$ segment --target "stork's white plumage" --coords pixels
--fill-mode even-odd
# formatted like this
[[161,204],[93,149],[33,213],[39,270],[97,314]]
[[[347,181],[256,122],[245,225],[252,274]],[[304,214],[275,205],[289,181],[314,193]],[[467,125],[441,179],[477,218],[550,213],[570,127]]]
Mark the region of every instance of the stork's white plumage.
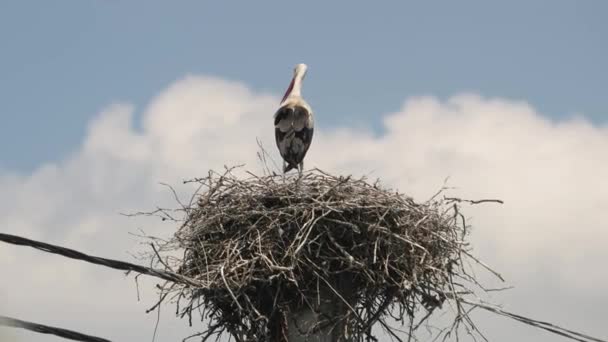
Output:
[[306,74],[307,68],[306,64],[299,64],[295,67],[293,77],[277,111],[274,116],[275,134],[277,146],[284,161],[284,172],[297,168],[301,173],[303,170],[303,160],[310,146],[312,140],[314,127],[313,113],[311,108],[301,96],[301,92],[302,82]]

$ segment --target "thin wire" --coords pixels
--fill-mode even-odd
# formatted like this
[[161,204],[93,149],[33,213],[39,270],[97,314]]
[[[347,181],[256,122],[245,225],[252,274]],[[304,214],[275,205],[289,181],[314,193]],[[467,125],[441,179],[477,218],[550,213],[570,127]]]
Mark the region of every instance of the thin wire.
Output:
[[111,342],[111,341],[103,338],[92,336],[69,330],[25,321],[0,315],[0,326],[5,326],[24,329],[44,334],[49,334],[71,340],[87,342]]
[[0,241],[12,244],[32,247],[47,252],[64,256],[69,258],[76,259],[103,266],[115,269],[127,271],[131,271],[156,277],[176,283],[180,283],[200,288],[200,284],[191,279],[172,272],[150,268],[122,261],[92,256],[86,254],[75,250],[25,238],[8,234],[0,233]]
[[462,302],[506,317],[513,319],[522,323],[536,327],[570,339],[582,342],[594,341],[595,342],[608,342],[608,341],[604,340],[581,333],[544,321],[537,320],[513,313],[504,310],[495,306],[459,299]]

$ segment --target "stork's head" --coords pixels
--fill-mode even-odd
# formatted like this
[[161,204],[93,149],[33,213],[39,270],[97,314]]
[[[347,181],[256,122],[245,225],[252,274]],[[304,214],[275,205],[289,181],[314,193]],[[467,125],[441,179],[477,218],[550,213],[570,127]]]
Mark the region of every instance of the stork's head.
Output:
[[302,79],[305,77],[307,69],[307,65],[302,63],[298,64],[297,64],[294,69],[294,78],[300,76],[300,79]]
[[307,65],[302,63],[295,65],[294,74],[292,79],[281,101],[282,104],[291,94],[295,95],[300,96],[301,90],[301,83],[305,76],[307,71]]

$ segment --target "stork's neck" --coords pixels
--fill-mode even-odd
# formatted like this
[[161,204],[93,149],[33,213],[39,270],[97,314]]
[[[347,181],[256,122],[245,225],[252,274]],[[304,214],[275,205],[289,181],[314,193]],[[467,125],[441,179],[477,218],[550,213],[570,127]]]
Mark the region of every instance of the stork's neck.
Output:
[[288,96],[299,97],[301,96],[301,91],[303,76],[303,74],[296,74],[293,79],[293,86],[292,90]]
[[304,74],[302,73],[296,73],[292,79],[288,88],[281,102],[282,103],[283,103],[289,98],[297,97],[301,97],[301,92],[302,82]]

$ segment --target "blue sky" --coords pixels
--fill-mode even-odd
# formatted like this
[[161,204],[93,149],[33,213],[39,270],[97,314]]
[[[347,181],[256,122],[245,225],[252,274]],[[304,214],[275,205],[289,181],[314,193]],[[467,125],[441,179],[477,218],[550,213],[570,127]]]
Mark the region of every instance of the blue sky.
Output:
[[294,63],[303,62],[311,65],[304,92],[316,110],[318,126],[368,126],[381,129],[380,114],[398,110],[406,96],[433,95],[442,98],[463,92],[470,92],[529,102],[544,115],[562,119],[579,112],[597,123],[608,119],[608,46],[606,42],[608,1],[511,1],[500,4],[484,1],[428,2],[388,1],[371,4],[366,1],[255,2],[74,0],[35,1],[27,0],[5,0],[0,3],[0,169],[25,172],[44,162],[64,158],[79,144],[86,132],[87,123],[106,105],[116,102],[134,103],[139,113],[148,101],[173,81],[187,74],[202,74],[242,81],[256,90],[278,94],[285,89]]

